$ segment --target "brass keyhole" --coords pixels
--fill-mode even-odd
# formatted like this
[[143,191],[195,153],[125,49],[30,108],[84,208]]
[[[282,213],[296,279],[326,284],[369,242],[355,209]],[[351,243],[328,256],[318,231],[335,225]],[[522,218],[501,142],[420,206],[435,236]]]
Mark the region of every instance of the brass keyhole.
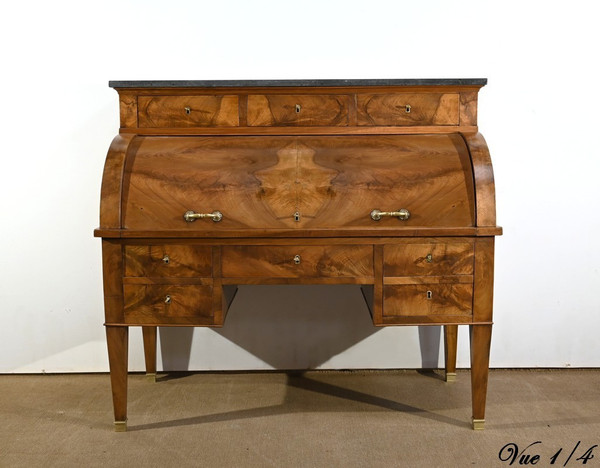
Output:
[[432,299],[432,291],[427,291],[426,295],[427,299],[430,299],[428,300]]
[[430,253],[426,255],[426,262],[428,263],[432,263],[432,254]]
[[169,264],[170,262],[170,258],[168,254],[165,254],[162,260],[165,264]]
[[411,111],[411,107],[410,105],[406,105],[405,107],[405,111],[406,113],[410,113]]
[[166,295],[165,300],[164,299],[165,304],[170,304],[171,302],[171,297],[170,295]]
[[191,108],[189,107],[185,107],[184,109],[186,114],[188,115],[191,114]]
[[299,222],[300,220],[300,214],[298,211],[294,213],[294,220],[295,222]]
[[301,105],[297,104],[295,106],[295,111],[296,113],[300,113],[301,109]]
[[296,265],[300,264],[301,262],[301,257],[299,255],[295,255],[294,259],[293,260]]

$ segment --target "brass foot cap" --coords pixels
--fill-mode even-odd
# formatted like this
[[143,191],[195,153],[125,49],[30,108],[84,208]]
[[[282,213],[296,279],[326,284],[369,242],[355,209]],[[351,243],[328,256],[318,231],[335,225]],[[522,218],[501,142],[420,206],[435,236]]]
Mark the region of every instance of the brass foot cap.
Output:
[[473,430],[484,430],[485,420],[486,419],[472,419],[472,424]]
[[127,430],[127,421],[115,421],[114,424],[114,428],[115,432],[126,432]]
[[446,373],[445,380],[447,382],[455,382],[457,374],[455,373]]
[[156,382],[156,373],[147,373],[146,376],[146,380],[150,382]]

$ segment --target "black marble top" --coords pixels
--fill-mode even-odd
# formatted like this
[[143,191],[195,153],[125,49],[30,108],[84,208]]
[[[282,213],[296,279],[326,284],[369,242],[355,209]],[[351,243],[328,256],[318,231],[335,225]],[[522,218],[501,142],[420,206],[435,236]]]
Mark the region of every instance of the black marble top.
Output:
[[356,79],[288,80],[194,80],[164,81],[109,81],[109,87],[116,88],[219,88],[258,87],[350,87],[373,86],[483,86],[487,84],[487,78],[460,78],[458,79]]

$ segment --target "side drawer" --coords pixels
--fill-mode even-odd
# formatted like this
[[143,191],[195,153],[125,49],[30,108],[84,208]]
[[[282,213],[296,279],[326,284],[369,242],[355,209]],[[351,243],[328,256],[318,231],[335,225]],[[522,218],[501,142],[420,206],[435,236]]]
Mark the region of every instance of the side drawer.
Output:
[[356,246],[224,246],[222,252],[222,271],[224,277],[264,277],[287,278],[312,277],[373,277],[373,250],[371,245],[358,245]]
[[473,288],[472,284],[422,284],[384,285],[384,299],[383,316],[392,317],[455,316],[470,317],[472,313],[472,304]]
[[247,122],[248,126],[348,126],[348,106],[349,96],[345,95],[248,95]]
[[212,285],[136,284],[124,284],[124,316],[126,324],[209,324],[212,320],[213,313],[212,308]]
[[232,95],[207,95],[203,96],[138,96],[138,115],[139,127],[145,128],[162,127],[203,127],[222,126],[226,127],[237,126],[239,122],[238,96]]
[[425,93],[418,94],[402,93],[395,94],[357,94],[357,122],[359,126],[409,126],[432,125],[459,125],[459,94]]
[[388,277],[409,276],[433,276],[456,275],[473,275],[474,255],[474,250],[472,241],[460,241],[425,241],[417,243],[410,243],[390,244],[384,246],[384,267],[383,274]]
[[125,277],[208,277],[212,275],[212,256],[210,247],[202,246],[164,244],[166,245],[128,245],[124,246],[125,266]]

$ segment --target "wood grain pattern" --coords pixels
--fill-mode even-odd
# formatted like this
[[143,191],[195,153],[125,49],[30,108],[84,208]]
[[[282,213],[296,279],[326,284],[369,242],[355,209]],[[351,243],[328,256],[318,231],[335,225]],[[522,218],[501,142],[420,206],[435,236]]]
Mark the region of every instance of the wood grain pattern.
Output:
[[485,411],[489,370],[489,363],[492,329],[492,325],[474,325],[470,327],[471,373],[472,405],[472,416],[474,420],[485,420]]
[[[419,94],[401,93],[393,94],[357,94],[357,122],[359,126],[383,126],[396,125],[400,126],[411,125],[459,125],[459,94],[425,93]],[[406,106],[410,106],[410,112],[406,112]]]
[[206,277],[211,276],[212,255],[210,247],[183,245],[159,244],[151,245],[128,245],[124,246],[125,264],[125,276],[130,277]]
[[[444,347],[445,369],[446,375],[456,373],[457,348],[458,326],[454,325],[444,325]],[[449,381],[448,377],[446,381]]]
[[478,93],[473,91],[471,92],[460,92],[460,126],[477,126],[477,115]]
[[119,135],[114,138],[110,146],[105,162],[102,182],[100,204],[100,227],[103,229],[115,228],[117,229],[121,227],[121,208],[122,184],[124,167],[127,151],[135,136],[130,134],[123,136]]
[[[419,284],[417,285],[384,285],[383,289],[384,295],[384,316],[434,316],[438,315],[453,316],[472,316],[472,302],[473,286],[469,284]],[[431,300],[426,296],[429,290],[431,294]]]
[[[438,275],[472,275],[474,258],[473,249],[473,242],[469,240],[442,242],[424,240],[424,243],[402,243],[384,246],[384,276],[406,276],[413,275],[417,276]],[[430,254],[431,261],[427,261]]]
[[[201,317],[209,318],[213,316],[212,303],[212,286],[192,285],[149,285],[125,284],[123,288],[124,292],[124,318],[126,323],[141,325],[158,323],[171,324],[186,324],[193,325],[196,318]],[[166,296],[170,296],[170,303],[165,303]]]
[[119,94],[120,100],[120,126],[123,128],[133,128],[137,127],[137,94],[123,92]]
[[103,279],[104,301],[105,316],[106,322],[123,322],[123,292],[121,279],[124,273],[122,247],[121,242],[108,239],[102,239],[102,259]]
[[144,353],[146,370],[146,374],[152,375],[152,374],[156,375],[156,361],[157,339],[157,326],[142,326],[143,339]]
[[[124,196],[124,227],[133,230],[184,229],[189,232],[210,230],[220,232],[239,229],[318,229],[367,227],[371,229],[408,228],[423,226],[461,227],[474,225],[474,191],[470,161],[463,140],[458,135],[440,135],[408,136],[383,136],[375,140],[364,136],[330,137],[279,137],[275,138],[245,137],[211,139],[182,137],[177,139],[141,137],[141,143],[126,170],[128,188]],[[199,212],[221,211],[224,219],[218,224],[206,219],[186,224],[182,214],[190,209]],[[408,208],[412,217],[404,222],[394,218],[385,218],[378,222],[372,220],[369,213],[374,209],[393,211],[402,208]],[[298,210],[301,214],[300,222],[294,221],[293,215]]]
[[479,133],[475,134],[467,134],[463,135],[468,147],[470,153],[473,166],[476,196],[476,218],[477,226],[496,226],[495,184],[492,164],[488,147],[482,135]]
[[495,241],[494,237],[478,238],[475,243],[475,258],[474,281],[473,315],[474,321],[481,322],[492,322],[493,318],[493,294],[494,272],[494,245]]
[[[239,125],[238,110],[238,96],[232,95],[192,96],[138,96],[138,118],[140,127],[195,127],[212,126],[227,127]],[[189,113],[185,111],[189,108]]]
[[[268,277],[272,278],[341,277],[354,277],[373,276],[373,251],[371,246],[326,246],[227,246],[223,247],[222,261],[223,277]],[[297,254],[300,258],[300,263],[296,264],[293,259]]]
[[346,95],[305,95],[298,94],[294,95],[248,95],[247,120],[248,126],[348,126],[348,106],[350,97]]
[[119,327],[107,326],[106,331],[111,383],[113,402],[114,416],[115,422],[125,423],[127,420],[127,388],[128,358],[128,327]]

